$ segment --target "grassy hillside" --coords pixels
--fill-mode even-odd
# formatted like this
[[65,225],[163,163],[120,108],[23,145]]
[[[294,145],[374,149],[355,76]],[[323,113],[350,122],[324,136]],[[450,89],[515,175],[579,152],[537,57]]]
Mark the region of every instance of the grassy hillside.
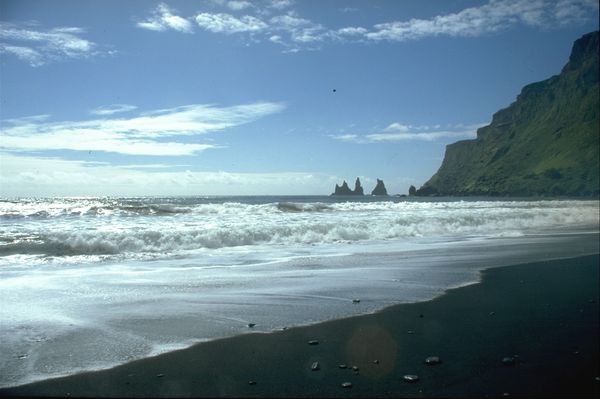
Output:
[[558,76],[526,86],[513,104],[494,114],[491,124],[478,130],[476,139],[461,141],[447,146],[444,160],[438,172],[417,191],[417,195],[512,195],[519,196],[552,195],[599,195],[599,134],[600,130],[598,73],[599,67],[598,31],[583,36],[574,43],[569,61]]

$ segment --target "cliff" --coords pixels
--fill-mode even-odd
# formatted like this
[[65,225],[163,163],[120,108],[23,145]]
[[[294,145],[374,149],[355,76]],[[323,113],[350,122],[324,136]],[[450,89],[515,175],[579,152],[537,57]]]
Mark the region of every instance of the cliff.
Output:
[[598,78],[599,66],[598,31],[584,35],[575,42],[568,62],[559,75],[524,87],[514,103],[494,114],[491,124],[478,130],[476,139],[456,142],[447,146],[443,162],[436,174],[417,191],[417,195],[510,195],[517,196],[562,195],[582,196],[599,194],[599,87]]

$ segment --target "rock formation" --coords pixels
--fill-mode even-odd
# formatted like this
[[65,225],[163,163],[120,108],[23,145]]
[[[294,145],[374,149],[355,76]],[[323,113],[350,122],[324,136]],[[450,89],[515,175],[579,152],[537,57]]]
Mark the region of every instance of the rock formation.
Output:
[[372,190],[371,195],[376,196],[387,196],[388,194],[384,183],[383,180],[377,179],[377,183],[375,188]]
[[416,188],[414,187],[416,186],[411,185],[409,188],[408,192],[409,196],[415,196],[417,192]]
[[599,36],[597,31],[585,35],[575,42],[568,62],[559,75],[524,87],[514,103],[494,114],[491,124],[477,130],[477,139],[460,141],[447,146],[443,163],[437,172],[417,191],[416,195],[492,195],[531,196],[546,195],[597,196],[599,192],[599,70]]
[[364,195],[364,191],[361,185],[359,178],[357,178],[355,184],[355,189],[353,190],[350,189],[346,181],[344,180],[341,186],[340,186],[336,184],[334,193],[330,194],[333,195]]

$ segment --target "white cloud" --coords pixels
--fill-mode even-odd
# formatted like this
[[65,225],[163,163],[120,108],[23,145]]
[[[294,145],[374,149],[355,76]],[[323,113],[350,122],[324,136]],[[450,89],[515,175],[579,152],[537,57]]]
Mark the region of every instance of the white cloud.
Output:
[[406,41],[438,36],[442,35],[456,37],[471,37],[502,30],[519,24],[536,27],[551,27],[573,18],[579,18],[585,14],[589,14],[597,5],[593,6],[592,1],[574,0],[562,0],[558,3],[547,0],[493,0],[481,6],[468,8],[456,13],[436,16],[430,19],[411,19],[407,21],[396,21],[374,25],[374,30],[365,34],[366,38],[373,40]]
[[429,126],[413,126],[395,122],[386,127],[382,132],[363,135],[354,134],[330,135],[329,137],[340,141],[364,144],[369,143],[408,141],[435,141],[445,139],[471,139],[476,138],[476,132],[478,128],[487,125],[483,123],[466,125],[462,124],[447,126],[443,130],[441,125]]
[[292,6],[295,2],[292,0],[271,0],[269,6],[271,8],[277,9],[281,10]]
[[215,14],[207,13],[200,13],[195,18],[197,25],[204,29],[216,33],[223,33],[228,34],[246,32],[255,32],[263,30],[267,28],[267,24],[255,17],[247,15],[237,18],[230,14],[220,13]]
[[136,24],[140,28],[157,31],[165,31],[170,29],[186,33],[193,33],[193,26],[190,21],[173,13],[174,11],[169,8],[166,4],[160,3],[152,13],[152,16],[144,21],[141,21]]
[[36,28],[34,24],[28,24],[20,26],[12,23],[1,23],[0,28],[0,39],[4,42],[0,43],[0,53],[10,53],[27,62],[32,66],[37,67],[52,61],[67,59],[85,58],[94,55],[100,54],[95,43],[81,37],[85,33],[84,29],[77,27],[60,27],[44,31]]
[[[14,151],[40,151],[55,150],[100,151],[134,155],[173,156],[191,155],[217,146],[213,144],[188,143],[182,136],[193,136],[205,134],[248,123],[265,116],[281,111],[285,106],[277,103],[254,103],[229,107],[217,107],[210,105],[197,104],[143,113],[138,116],[127,118],[97,119],[82,121],[49,122],[45,119],[35,118],[26,118],[19,120],[6,120],[1,131],[0,149]],[[13,126],[3,127],[8,124]]]
[[[253,3],[246,0],[213,0],[214,4],[236,11],[252,12],[254,15],[235,16],[227,13],[202,12],[189,19],[176,16],[162,3],[151,18],[137,25],[147,29],[162,31],[169,29],[191,32],[190,20],[195,20],[200,28],[214,33],[231,34],[252,33],[252,43],[269,42],[285,46],[284,52],[296,52],[302,50],[313,50],[322,43],[344,43],[418,40],[430,37],[448,36],[453,37],[475,37],[508,29],[519,25],[544,29],[582,22],[598,15],[598,0],[490,0],[483,5],[466,8],[454,13],[444,14],[424,19],[413,18],[408,20],[377,23],[371,26],[350,26],[334,27],[326,26],[302,17],[294,10],[290,8],[295,3],[288,0],[274,0],[258,3]],[[352,8],[344,8],[343,12],[356,11]],[[23,53],[22,58],[35,55]]]
[[231,10],[238,11],[253,7],[253,4],[248,1],[242,0],[232,0],[227,3],[227,7],[231,9]]
[[113,104],[111,105],[101,106],[90,111],[91,114],[103,116],[107,115],[111,115],[116,113],[120,113],[127,112],[137,109],[137,107],[133,105],[125,104]]
[[160,165],[132,165],[114,166],[104,163],[66,160],[0,152],[0,197],[29,196],[76,196],[91,195],[95,196],[116,195],[183,195],[190,194],[215,195],[298,194],[320,194],[327,193],[340,178],[318,173],[302,172],[252,173],[239,173],[220,171],[215,172],[182,170],[178,171],[162,169]]

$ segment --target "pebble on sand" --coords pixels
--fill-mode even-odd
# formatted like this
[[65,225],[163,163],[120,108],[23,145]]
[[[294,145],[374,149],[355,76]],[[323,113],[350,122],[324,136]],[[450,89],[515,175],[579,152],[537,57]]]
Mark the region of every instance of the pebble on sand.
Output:
[[311,345],[318,345],[319,343],[319,341],[317,340],[312,340],[308,341],[308,344]]
[[425,363],[428,365],[436,365],[441,363],[441,361],[439,357],[437,356],[430,356],[425,359]]
[[516,360],[515,357],[509,356],[502,358],[502,363],[503,365],[512,366],[516,364]]
[[419,377],[416,375],[404,375],[403,378],[404,381],[413,383],[419,381]]
[[311,368],[312,371],[316,371],[320,370],[320,366],[318,361],[316,361],[312,363]]
[[344,382],[340,385],[344,388],[352,388],[352,383],[350,382]]

